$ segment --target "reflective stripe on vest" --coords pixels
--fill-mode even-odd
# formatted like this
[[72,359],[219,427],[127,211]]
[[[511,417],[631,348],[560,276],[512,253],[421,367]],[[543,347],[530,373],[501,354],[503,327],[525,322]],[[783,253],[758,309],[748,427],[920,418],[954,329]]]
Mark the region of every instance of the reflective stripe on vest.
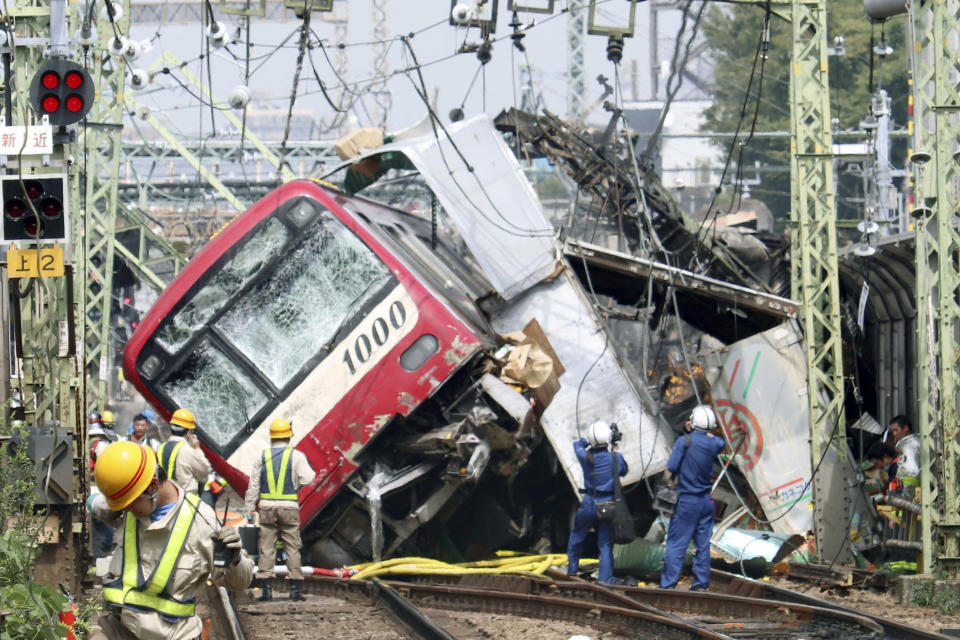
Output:
[[195,598],[184,601],[176,600],[167,593],[167,588],[193,523],[199,502],[199,496],[186,494],[166,542],[159,561],[148,581],[142,579],[136,517],[129,513],[125,515],[124,549],[122,577],[104,586],[103,592],[104,598],[109,604],[134,609],[156,611],[165,617],[186,618],[194,615],[196,607]]
[[[261,473],[260,499],[296,501],[298,497],[297,492],[293,484],[292,469],[289,464],[293,451],[291,447],[266,449],[263,453],[264,461]],[[274,474],[274,459],[282,452],[278,474]],[[263,491],[266,486],[268,491]]]
[[175,479],[174,476],[176,460],[179,453],[186,443],[183,441],[172,442],[168,441],[160,445],[158,449],[158,459],[160,465],[165,471],[168,478]]

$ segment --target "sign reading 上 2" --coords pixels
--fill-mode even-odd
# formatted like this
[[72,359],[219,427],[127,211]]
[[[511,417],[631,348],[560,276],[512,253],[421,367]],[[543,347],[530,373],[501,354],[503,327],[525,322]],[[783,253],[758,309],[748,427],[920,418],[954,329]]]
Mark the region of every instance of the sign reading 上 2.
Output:
[[55,245],[53,247],[37,249],[19,249],[12,247],[8,250],[7,255],[8,276],[12,278],[33,277],[60,277],[64,275],[64,256],[62,247]]

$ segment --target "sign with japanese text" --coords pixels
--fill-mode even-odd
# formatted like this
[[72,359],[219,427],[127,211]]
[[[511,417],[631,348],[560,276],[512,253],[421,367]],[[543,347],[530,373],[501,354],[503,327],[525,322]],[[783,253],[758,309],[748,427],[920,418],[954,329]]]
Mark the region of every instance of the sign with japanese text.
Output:
[[8,274],[9,278],[34,277],[60,277],[64,275],[64,256],[62,247],[56,245],[52,247],[37,249],[18,249],[11,246],[7,253],[7,260]]
[[0,155],[17,155],[21,153],[25,154],[40,155],[53,153],[53,133],[51,125],[38,125],[34,126],[0,126]]

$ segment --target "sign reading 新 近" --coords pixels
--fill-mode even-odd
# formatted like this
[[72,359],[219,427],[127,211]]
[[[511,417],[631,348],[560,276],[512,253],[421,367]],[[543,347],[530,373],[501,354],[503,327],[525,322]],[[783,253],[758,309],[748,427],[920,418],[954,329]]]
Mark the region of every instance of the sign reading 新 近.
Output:
[[35,126],[0,126],[0,155],[17,155],[21,153],[26,154],[41,155],[53,153],[53,136],[52,125],[37,125]]

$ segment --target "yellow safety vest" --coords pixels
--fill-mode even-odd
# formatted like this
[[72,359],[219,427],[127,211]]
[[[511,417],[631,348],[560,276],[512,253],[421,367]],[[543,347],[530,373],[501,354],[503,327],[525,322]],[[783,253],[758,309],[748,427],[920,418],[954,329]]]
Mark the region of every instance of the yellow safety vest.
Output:
[[[263,471],[261,475],[261,490],[260,499],[297,501],[298,497],[296,489],[293,483],[292,470],[288,469],[293,449],[287,446],[283,451],[281,458],[279,473],[275,475],[273,469],[274,449],[266,449],[263,454],[264,458]],[[264,486],[268,488],[264,492]]]
[[171,618],[187,618],[194,615],[196,607],[195,598],[184,601],[177,600],[167,593],[167,588],[193,523],[199,502],[199,496],[186,493],[184,503],[180,508],[157,565],[149,579],[143,580],[139,557],[139,549],[136,517],[128,512],[125,517],[123,570],[122,577],[104,586],[103,592],[105,600],[112,605],[137,610],[152,610]]
[[168,441],[160,445],[158,449],[158,459],[160,465],[165,471],[169,479],[174,479],[175,465],[177,457],[180,451],[187,443],[183,441],[172,443]]

